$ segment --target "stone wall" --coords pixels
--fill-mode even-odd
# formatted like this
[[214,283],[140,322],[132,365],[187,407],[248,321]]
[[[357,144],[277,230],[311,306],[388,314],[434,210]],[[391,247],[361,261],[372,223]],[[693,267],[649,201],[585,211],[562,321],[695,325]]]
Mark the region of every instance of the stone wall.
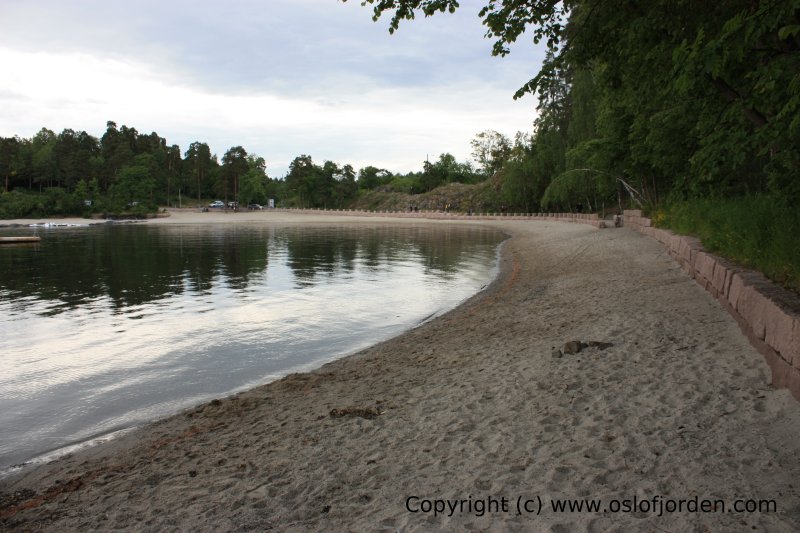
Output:
[[380,211],[350,210],[346,209],[338,210],[312,209],[276,209],[272,211],[297,212],[309,212],[323,214],[375,217],[421,218],[426,219],[449,220],[540,220],[588,224],[600,228],[604,228],[611,222],[601,220],[597,214],[568,213],[475,213],[469,214],[452,212],[428,210],[412,211]]
[[760,273],[742,268],[730,262],[706,252],[697,238],[677,235],[668,230],[652,227],[650,219],[643,217],[640,210],[628,210],[623,213],[624,225],[661,242],[669,253],[691,277],[715,297],[734,317],[750,341],[764,356],[771,369],[773,386],[780,388],[788,388],[796,399],[800,400],[800,296],[769,281]]

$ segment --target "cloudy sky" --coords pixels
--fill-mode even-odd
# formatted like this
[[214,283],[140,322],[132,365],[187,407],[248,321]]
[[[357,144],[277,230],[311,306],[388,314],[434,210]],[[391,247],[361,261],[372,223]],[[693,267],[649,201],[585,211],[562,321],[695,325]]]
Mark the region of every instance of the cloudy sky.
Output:
[[32,137],[40,128],[83,130],[100,137],[109,119],[144,133],[155,132],[185,150],[194,141],[207,142],[218,156],[236,144],[266,159],[270,176],[283,177],[291,159],[309,153],[318,163],[329,160],[359,168],[371,164],[396,172],[419,171],[423,160],[448,151],[462,161],[470,158],[470,140],[479,132],[491,128],[511,136],[517,131],[530,131],[537,101],[529,96],[515,102],[511,95],[538,70],[544,53],[528,41],[518,43],[507,58],[491,57],[491,45],[477,15],[483,1],[467,0],[455,15],[440,15],[403,24],[395,35],[388,35],[388,17],[372,22],[370,7],[362,7],[359,0],[228,0],[222,3],[200,0],[0,0],[0,136]]

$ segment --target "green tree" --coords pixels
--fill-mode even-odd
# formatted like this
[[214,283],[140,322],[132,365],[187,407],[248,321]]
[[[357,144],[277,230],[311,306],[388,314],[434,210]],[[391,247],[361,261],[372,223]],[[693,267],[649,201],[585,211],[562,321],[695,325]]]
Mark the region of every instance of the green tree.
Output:
[[228,193],[231,192],[234,200],[238,201],[239,191],[239,183],[240,179],[249,169],[248,155],[245,149],[240,146],[235,146],[228,149],[222,158],[222,165],[220,175],[221,179],[219,183],[223,184],[218,189],[219,194],[225,197],[226,204],[228,199]]
[[357,182],[359,189],[366,190],[372,190],[379,186],[388,175],[389,177],[391,173],[385,169],[381,169],[371,165],[362,168],[359,170]]
[[349,164],[345,164],[341,169],[334,177],[336,181],[333,191],[333,205],[338,208],[343,208],[348,202],[356,197],[359,188],[356,179],[356,174],[354,168]]
[[320,169],[314,164],[311,156],[306,155],[302,155],[295,158],[289,165],[289,171],[285,179],[287,192],[293,197],[297,205],[301,207],[315,207],[315,200],[319,195],[319,189],[321,188]]
[[181,170],[182,164],[181,151],[179,145],[171,145],[166,151],[165,161],[166,167],[166,204],[172,205],[172,186],[176,186],[180,192],[183,186],[181,178],[182,175]]
[[254,203],[265,204],[267,197],[267,184],[269,179],[266,173],[266,161],[262,158],[251,154],[247,156],[248,169],[242,176],[240,180],[239,200],[244,205]]
[[156,185],[156,181],[152,176],[146,160],[139,160],[134,164],[126,166],[121,169],[115,182],[110,191],[114,209],[119,210],[148,202]]
[[477,134],[470,143],[472,148],[472,157],[480,166],[483,172],[487,176],[491,176],[501,168],[511,155],[512,145],[508,137],[494,130],[486,130]]
[[56,136],[54,132],[43,127],[33,138],[31,142],[31,165],[29,189],[31,189],[34,183],[38,185],[40,192],[43,184],[53,182],[56,174],[55,144],[56,142]]
[[20,166],[19,162],[20,156],[20,150],[21,140],[16,137],[0,138],[0,174],[3,178],[4,186],[4,192],[9,192],[11,180],[18,172]]
[[209,146],[205,143],[197,142],[193,142],[185,152],[184,167],[190,174],[193,177],[196,188],[197,199],[199,204],[210,171],[212,168],[212,158]]

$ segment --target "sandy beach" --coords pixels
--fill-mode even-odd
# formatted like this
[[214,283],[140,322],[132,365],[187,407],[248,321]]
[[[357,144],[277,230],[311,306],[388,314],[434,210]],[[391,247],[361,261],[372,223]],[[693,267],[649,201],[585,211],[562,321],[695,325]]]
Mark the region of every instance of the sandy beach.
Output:
[[[305,374],[296,374],[236,396],[218,399],[108,442],[0,481],[0,530],[49,531],[127,530],[142,531],[617,531],[800,531],[800,404],[785,390],[772,389],[767,365],[720,304],[686,275],[656,241],[625,228],[601,230],[582,224],[513,220],[474,222],[500,228],[512,236],[502,246],[501,273],[492,285],[454,310],[400,336]],[[177,212],[147,224],[296,222],[302,224],[449,223],[269,212],[213,213]],[[598,504],[598,510],[558,511],[555,507],[570,500],[576,505]]]

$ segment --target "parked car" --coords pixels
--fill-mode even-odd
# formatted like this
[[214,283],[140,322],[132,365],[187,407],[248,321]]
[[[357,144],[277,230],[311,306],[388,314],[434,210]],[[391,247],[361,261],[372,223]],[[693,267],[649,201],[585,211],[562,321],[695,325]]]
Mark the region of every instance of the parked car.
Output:
[[216,200],[209,204],[209,207],[212,208],[224,208],[225,206],[224,202],[220,200]]
[[255,203],[252,203],[248,205],[248,209],[253,210],[262,210],[263,208],[264,207],[259,204]]
[[229,201],[227,205],[229,208],[236,209],[238,208],[238,202],[233,201]]

